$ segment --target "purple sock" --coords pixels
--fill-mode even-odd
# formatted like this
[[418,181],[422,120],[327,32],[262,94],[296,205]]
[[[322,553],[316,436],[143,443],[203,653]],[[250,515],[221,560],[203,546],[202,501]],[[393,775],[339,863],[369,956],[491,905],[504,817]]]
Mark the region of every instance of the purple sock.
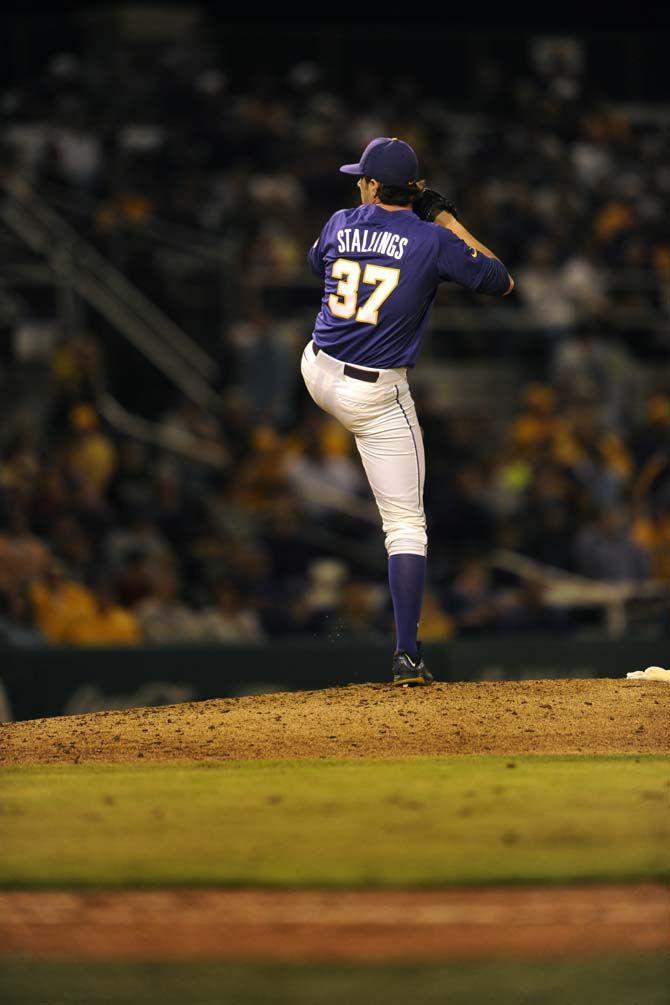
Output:
[[389,557],[388,568],[389,582],[395,617],[397,644],[396,648],[414,655],[417,650],[417,632],[423,597],[426,568],[426,558],[415,554],[397,554]]

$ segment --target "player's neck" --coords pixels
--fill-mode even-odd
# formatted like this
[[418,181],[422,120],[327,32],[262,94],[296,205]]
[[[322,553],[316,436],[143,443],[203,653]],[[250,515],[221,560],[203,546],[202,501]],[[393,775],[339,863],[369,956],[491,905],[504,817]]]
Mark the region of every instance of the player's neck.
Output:
[[399,211],[412,211],[412,205],[406,206],[392,205],[386,204],[379,202],[375,202],[374,205],[386,211],[392,212]]

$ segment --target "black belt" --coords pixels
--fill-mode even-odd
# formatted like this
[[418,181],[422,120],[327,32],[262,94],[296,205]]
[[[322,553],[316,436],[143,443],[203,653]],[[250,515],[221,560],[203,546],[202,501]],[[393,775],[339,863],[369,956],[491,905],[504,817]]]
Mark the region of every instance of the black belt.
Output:
[[[379,378],[379,371],[365,370],[344,363],[343,374],[359,380],[370,382],[376,382]],[[312,341],[312,347],[315,355],[318,355],[320,348]]]

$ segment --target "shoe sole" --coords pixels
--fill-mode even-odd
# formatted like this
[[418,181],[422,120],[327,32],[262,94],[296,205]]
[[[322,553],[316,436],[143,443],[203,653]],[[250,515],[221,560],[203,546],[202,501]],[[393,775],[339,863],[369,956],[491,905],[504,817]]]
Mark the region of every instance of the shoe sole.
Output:
[[395,687],[422,686],[428,686],[431,682],[427,681],[423,676],[419,676],[412,678],[404,678],[392,681],[392,686]]

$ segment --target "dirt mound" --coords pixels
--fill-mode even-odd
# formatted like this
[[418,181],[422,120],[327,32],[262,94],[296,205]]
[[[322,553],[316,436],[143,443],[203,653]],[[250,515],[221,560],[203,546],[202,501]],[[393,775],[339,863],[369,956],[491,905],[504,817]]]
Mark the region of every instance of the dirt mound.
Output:
[[392,689],[382,685],[364,685],[317,691],[274,694],[117,711],[6,724],[0,727],[0,764],[9,765],[64,762],[199,759],[322,757],[332,758],[385,757],[463,753],[661,753],[670,751],[670,687],[661,683],[598,679],[436,684],[426,689]]

